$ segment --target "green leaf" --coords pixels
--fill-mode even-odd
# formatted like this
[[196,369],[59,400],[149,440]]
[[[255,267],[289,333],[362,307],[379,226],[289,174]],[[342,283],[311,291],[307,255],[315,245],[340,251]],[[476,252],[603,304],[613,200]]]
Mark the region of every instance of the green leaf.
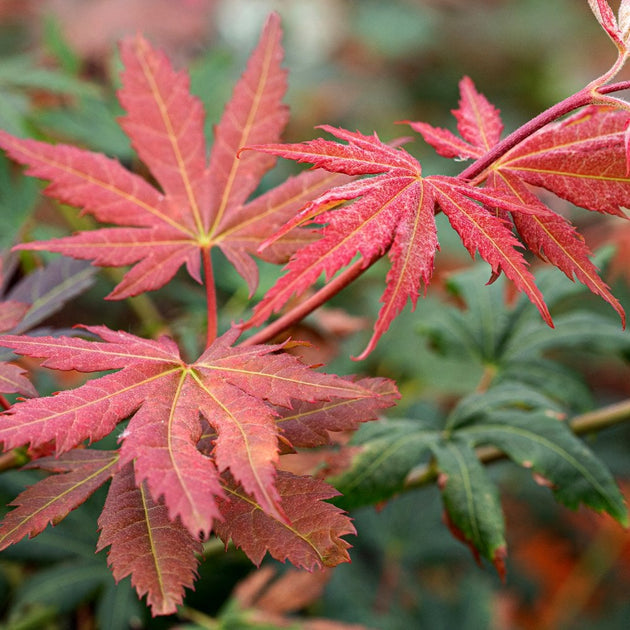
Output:
[[471,547],[475,555],[479,554],[494,563],[499,573],[504,575],[504,559],[506,554],[505,527],[499,498],[496,486],[489,478],[484,467],[479,461],[475,452],[465,440],[456,436],[448,440],[441,440],[434,442],[431,448],[436,458],[440,474],[438,480],[442,493],[449,524],[455,536],[461,539]]
[[410,470],[424,461],[431,446],[439,437],[439,433],[432,429],[423,429],[420,421],[401,419],[363,425],[353,440],[352,445],[361,444],[361,450],[354,458],[350,469],[328,480],[344,495],[335,499],[334,503],[346,510],[364,505],[372,504],[389,499],[403,489],[405,480]]
[[123,113],[121,109],[116,103],[90,97],[84,97],[78,101],[74,107],[61,109],[49,109],[38,113],[38,125],[50,132],[65,138],[69,138],[86,146],[95,151],[99,151],[124,161],[129,161],[135,158],[135,154],[131,148],[129,140],[122,131],[115,118]]
[[[481,289],[480,285],[486,284],[490,281],[487,266],[477,265],[468,270],[448,279],[447,285],[453,294],[464,301],[466,305],[466,311],[453,311],[461,315],[460,324],[467,330],[477,349],[479,356],[487,361],[493,359],[498,355],[509,318],[505,302],[505,280],[502,276]],[[532,307],[533,312],[538,312]]]
[[557,362],[543,358],[531,358],[504,365],[497,374],[493,383],[493,388],[505,383],[516,382],[534,389],[551,400],[556,402],[565,409],[577,413],[593,409],[593,398],[590,390],[579,373]]
[[44,90],[49,92],[65,94],[76,96],[93,96],[99,91],[96,86],[59,71],[38,67],[35,61],[28,55],[20,55],[9,58],[5,57],[0,67],[0,85],[4,91],[8,88],[22,88]]
[[[34,208],[38,198],[38,185],[33,179],[21,176],[14,176],[14,169],[9,161],[5,156],[1,154],[0,159],[0,249],[7,249],[16,243],[18,234],[24,223]],[[2,123],[2,115],[0,102],[0,126]]]
[[468,422],[477,418],[483,417],[494,410],[503,409],[513,409],[530,410],[537,409],[551,413],[562,414],[564,408],[557,402],[552,400],[537,388],[521,383],[508,381],[495,385],[485,392],[473,393],[461,399],[447,419],[446,427],[451,430],[457,429]]
[[108,575],[109,580],[104,580],[105,584],[97,605],[96,616],[98,628],[104,628],[119,629],[141,627],[144,607],[140,602],[128,578],[115,583],[112,576]]
[[508,321],[508,314],[505,306],[504,293],[505,283],[503,277],[499,278],[492,284],[481,289],[478,287],[488,281],[488,269],[484,266],[478,265],[466,271],[452,276],[447,280],[447,287],[453,295],[464,302],[466,306],[465,310],[452,307],[444,307],[436,311],[431,318],[422,320],[420,331],[429,337],[439,351],[449,354],[455,354],[460,357],[466,353],[479,362],[494,362],[500,353],[500,348]]
[[566,348],[574,349],[578,347],[585,348],[591,351],[618,351],[630,345],[630,336],[621,327],[618,322],[609,317],[586,311],[578,311],[555,317],[555,330],[532,323],[511,338],[505,347],[504,360],[518,361],[540,355],[547,350]]
[[460,430],[459,434],[468,437],[474,445],[493,444],[508,455],[511,459],[534,472],[539,482],[550,486],[557,500],[574,509],[581,503],[597,511],[606,511],[622,524],[628,525],[628,516],[623,497],[610,472],[603,462],[592,453],[581,440],[574,435],[566,424],[542,412],[525,412],[514,410],[505,410],[500,412],[490,412],[483,418]]

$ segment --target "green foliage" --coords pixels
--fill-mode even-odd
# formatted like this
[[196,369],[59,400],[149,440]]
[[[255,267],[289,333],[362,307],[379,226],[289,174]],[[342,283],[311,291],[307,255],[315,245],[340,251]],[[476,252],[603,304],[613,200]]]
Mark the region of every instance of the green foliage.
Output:
[[[503,454],[532,472],[538,482],[551,488],[557,500],[574,509],[582,503],[596,510],[607,512],[625,526],[629,521],[624,500],[606,464],[570,431],[571,417],[590,406],[590,396],[582,374],[565,364],[563,353],[582,348],[593,356],[628,352],[630,339],[611,318],[596,312],[587,301],[568,301],[584,290],[556,274],[540,273],[539,283],[555,316],[556,330],[546,327],[529,301],[523,297],[510,307],[505,300],[506,285],[502,278],[479,291],[486,270],[479,266],[448,278],[449,289],[462,306],[445,305],[435,312],[440,318],[423,320],[420,331],[429,338],[436,353],[456,356],[471,367],[481,367],[482,380],[477,389],[465,395],[438,421],[420,416],[415,418],[386,419],[360,427],[350,443],[360,448],[349,469],[330,479],[343,495],[336,503],[348,509],[393,497],[406,489],[437,478],[451,525],[462,538],[489,560],[501,564],[506,545],[502,512],[495,483],[490,480],[479,458],[493,459]],[[479,449],[489,445],[499,450],[491,453]]]

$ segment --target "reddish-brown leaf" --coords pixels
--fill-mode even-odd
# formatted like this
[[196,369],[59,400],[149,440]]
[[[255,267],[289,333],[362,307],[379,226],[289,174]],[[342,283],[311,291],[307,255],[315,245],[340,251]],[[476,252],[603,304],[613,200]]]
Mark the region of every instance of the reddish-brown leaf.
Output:
[[[630,193],[630,177],[627,170],[626,142],[628,118],[627,112],[592,106],[563,121],[549,125],[531,136],[496,161],[484,175],[494,194],[501,189],[519,203],[530,207],[534,212],[512,211],[506,203],[501,209],[512,213],[512,220],[524,244],[535,254],[559,268],[571,279],[577,279],[612,305],[625,323],[625,313],[590,260],[591,252],[582,238],[565,218],[549,210],[533,193],[527,184],[544,187],[561,197],[590,210],[622,216]],[[461,139],[447,130],[435,129],[425,123],[410,123],[440,154],[449,157],[480,157],[499,142],[502,127],[498,111],[477,91],[470,79],[464,78],[460,84],[460,109],[455,112]],[[540,298],[533,289],[527,293],[541,309]],[[601,15],[610,20],[609,8],[604,1],[605,11]],[[461,226],[469,239],[468,224],[464,222]],[[508,267],[500,265],[509,277]],[[458,213],[456,219],[461,222],[463,215]],[[464,206],[476,212],[466,201]],[[447,215],[449,208],[441,206]],[[489,205],[492,201],[482,200]]]
[[36,390],[26,375],[26,370],[15,364],[0,362],[0,393],[18,393],[29,396],[37,396],[38,394]]
[[[376,408],[393,403],[392,385],[384,397],[379,390],[347,379],[314,371],[276,345],[231,346],[240,333],[233,329],[215,341],[197,361],[188,365],[181,360],[177,347],[170,339],[146,340],[124,332],[115,332],[101,326],[86,329],[103,339],[99,342],[66,337],[1,336],[0,344],[23,354],[44,359],[43,367],[87,372],[119,370],[57,395],[18,402],[2,419],[0,434],[5,450],[28,444],[35,448],[54,442],[58,454],[108,435],[120,421],[132,416],[122,435],[121,463],[134,463],[138,485],[145,481],[155,501],[163,499],[172,521],[178,516],[192,535],[209,534],[214,520],[224,517],[216,501],[223,496],[218,473],[228,470],[264,511],[280,519],[285,518],[275,480],[275,467],[278,456],[277,406],[290,408],[296,401],[371,400]],[[203,429],[200,414],[217,433],[212,452],[206,455],[197,448]],[[358,409],[369,416],[369,407],[360,403]]]
[[[373,175],[331,189],[311,202],[276,235],[281,236],[294,227],[312,221],[325,224],[319,240],[298,250],[287,266],[287,272],[256,307],[248,325],[258,325],[283,306],[292,295],[304,293],[323,273],[327,280],[358,256],[365,268],[387,252],[392,263],[382,300],[383,304],[374,328],[374,334],[360,358],[368,354],[409,300],[415,306],[422,289],[430,283],[437,244],[434,211],[436,203],[443,209],[473,255],[476,251],[491,264],[494,273],[504,271],[537,305],[545,319],[550,322],[548,312],[520,253],[514,248],[518,243],[501,220],[471,199],[490,206],[522,212],[541,212],[539,208],[532,209],[501,191],[476,188],[453,178],[422,177],[420,164],[404,150],[381,142],[377,137],[325,126],[325,130],[348,143],[343,144],[319,138],[306,143],[281,145],[258,145],[250,148],[302,162],[309,162],[328,171],[353,175]],[[473,133],[470,123],[461,122],[470,138],[478,138],[479,132]],[[488,129],[487,136],[494,139],[499,130]],[[342,202],[352,202],[338,208],[330,209]],[[263,245],[273,242],[273,237]]]
[[192,587],[196,575],[197,555],[201,550],[201,545],[178,520],[171,520],[163,503],[153,499],[145,484],[137,486],[132,465],[128,464],[113,478],[99,522],[101,532],[98,545],[99,551],[109,546],[108,561],[117,582],[130,574],[132,583],[140,596],[147,595],[147,602],[154,616],[174,613],[183,599],[184,589]]
[[82,503],[115,473],[118,460],[118,453],[110,451],[81,450],[68,453],[60,458],[43,458],[37,461],[31,466],[54,471],[60,474],[54,474],[30,486],[10,503],[17,508],[8,513],[0,526],[0,549],[4,549],[27,535],[31,538],[43,531],[48,524],[56,524]]
[[356,533],[350,519],[342,510],[324,500],[339,495],[335,489],[321,481],[310,477],[297,477],[281,470],[276,481],[288,521],[280,520],[268,514],[237,485],[226,479],[224,485],[225,493],[229,500],[221,503],[221,511],[226,517],[224,522],[216,523],[215,531],[226,543],[231,539],[237,547],[241,548],[255,564],[259,565],[267,552],[273,557],[281,561],[289,561],[296,566],[311,570],[325,566],[335,566],[340,563],[349,561],[348,549],[349,545],[341,536]]
[[379,409],[393,405],[400,396],[392,381],[380,378],[364,378],[359,381],[360,385],[379,394],[378,399],[339,399],[314,403],[297,401],[291,409],[279,409],[279,416],[276,421],[283,437],[294,448],[312,448],[330,444],[330,432],[347,431],[356,429],[360,423],[376,419]]
[[626,164],[625,132],[628,122],[628,112],[592,106],[563,121],[549,125],[518,145],[495,163],[493,169],[515,175],[527,183],[543,187],[579,206],[590,210],[625,217],[623,210],[630,194],[630,175],[627,171]]
[[[215,132],[215,141],[207,163],[201,102],[190,94],[187,73],[175,71],[165,56],[154,50],[142,36],[122,42],[121,53],[124,69],[119,97],[126,113],[121,123],[137,152],[157,182],[159,189],[106,156],[64,145],[55,146],[0,133],[0,145],[15,160],[29,167],[27,173],[50,181],[47,194],[94,216],[98,221],[120,227],[107,227],[52,240],[20,245],[23,249],[55,251],[102,266],[134,265],[108,297],[120,299],[164,286],[183,264],[194,279],[201,282],[200,253],[215,246],[221,248],[254,291],[257,283],[257,268],[251,257],[262,240],[287,220],[314,194],[319,194],[331,176],[300,176],[252,203],[246,201],[274,160],[269,156],[251,153],[238,160],[237,151],[242,145],[277,141],[288,117],[287,108],[281,103],[286,87],[286,72],[281,69],[282,53],[279,16],[270,16],[261,38]],[[273,255],[285,260],[304,240],[293,233]]]

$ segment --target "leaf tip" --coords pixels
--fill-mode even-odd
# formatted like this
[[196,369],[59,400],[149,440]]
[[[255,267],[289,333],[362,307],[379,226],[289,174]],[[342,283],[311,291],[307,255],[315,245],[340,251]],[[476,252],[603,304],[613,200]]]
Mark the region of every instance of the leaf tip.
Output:
[[506,567],[507,549],[505,546],[501,546],[495,550],[492,558],[492,562],[502,583],[506,583]]

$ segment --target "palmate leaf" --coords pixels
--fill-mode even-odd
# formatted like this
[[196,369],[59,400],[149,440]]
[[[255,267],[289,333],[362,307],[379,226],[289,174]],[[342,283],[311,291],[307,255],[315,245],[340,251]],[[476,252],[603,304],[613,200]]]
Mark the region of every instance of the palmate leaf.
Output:
[[[12,159],[28,166],[28,174],[51,181],[46,194],[93,215],[99,221],[121,227],[107,227],[58,239],[19,245],[23,249],[54,251],[101,266],[134,265],[108,297],[120,299],[164,286],[184,264],[192,277],[201,282],[200,252],[218,246],[247,281],[252,293],[257,283],[257,268],[251,257],[262,240],[284,224],[306,201],[332,184],[347,179],[312,173],[287,180],[284,184],[251,202],[246,201],[274,160],[268,156],[251,153],[238,159],[235,154],[244,143],[276,142],[287,120],[289,110],[281,103],[286,87],[286,72],[281,69],[282,53],[279,17],[271,15],[259,42],[217,128],[214,145],[207,163],[201,102],[189,93],[188,75],[174,70],[167,59],[140,36],[122,43],[121,56],[125,68],[119,97],[126,114],[121,123],[139,156],[158,183],[159,189],[106,156],[65,145],[54,145],[18,138],[0,131],[0,145]],[[274,262],[284,262],[295,248],[312,239],[308,232],[302,231],[290,234],[266,256]]]
[[[102,532],[99,548],[111,546],[109,559],[117,580],[129,574],[140,595],[146,594],[154,614],[171,613],[192,581],[196,562],[192,548],[215,528],[226,540],[232,538],[258,563],[265,552],[308,567],[347,561],[342,535],[353,531],[348,518],[332,505],[321,503],[336,491],[308,480],[296,480],[276,472],[280,439],[300,445],[325,442],[325,432],[347,429],[374,418],[378,409],[393,404],[398,395],[392,383],[383,378],[354,380],[317,372],[283,351],[282,345],[232,346],[240,332],[234,328],[218,339],[191,365],[181,360],[177,346],[169,339],[147,340],[100,326],[85,329],[102,341],[91,341],[74,337],[50,337],[2,336],[0,343],[24,355],[41,358],[44,368],[90,372],[117,370],[94,379],[73,390],[16,403],[0,423],[0,439],[6,449],[22,446],[54,448],[58,457],[38,459],[33,464],[59,474],[44,479],[18,497],[19,507],[9,514],[0,533],[7,546],[26,535],[35,535],[49,523],[58,521],[113,475],[113,479],[100,523]],[[127,418],[119,451],[112,453],[81,448],[85,441],[100,440]],[[266,523],[267,536],[248,543],[250,527],[238,509],[256,510],[255,521]],[[309,522],[305,514],[318,514],[318,518]],[[209,426],[213,435],[203,435]]]
[[556,498],[569,507],[574,509],[583,504],[597,511],[605,511],[624,525],[628,525],[628,515],[624,499],[612,475],[604,463],[595,456],[580,439],[573,435],[568,427],[551,414],[538,411],[529,413],[514,409],[491,412],[470,418],[466,424],[460,427],[458,434],[467,438],[472,446],[483,444],[494,444],[516,462],[538,474],[540,479],[551,486]]
[[[627,172],[625,135],[628,119],[627,112],[592,106],[563,121],[549,125],[531,136],[494,162],[483,176],[492,187],[504,190],[522,203],[541,210],[545,207],[527,185],[541,186],[577,205],[594,211],[621,216],[630,191],[630,178]],[[583,239],[565,218],[555,213],[534,212],[528,213],[512,212],[512,220],[524,244],[535,254],[559,268],[571,279],[576,278],[611,304],[625,324],[624,310],[599,275],[597,268],[590,260],[591,252]],[[434,128],[423,122],[409,123],[443,157],[479,158],[499,142],[502,126],[499,113],[476,88],[467,76],[460,83],[460,107],[455,113],[461,138],[447,130]]]
[[451,276],[446,284],[463,306],[443,305],[434,321],[423,320],[424,333],[430,332],[434,351],[449,355],[483,374],[483,392],[473,392],[461,398],[446,417],[424,412],[414,418],[384,419],[361,426],[350,441],[353,451],[350,468],[328,479],[344,494],[333,502],[346,509],[388,500],[410,488],[441,477],[447,519],[454,534],[503,571],[504,544],[503,517],[494,489],[477,458],[491,445],[494,458],[501,453],[535,474],[535,479],[549,486],[557,500],[572,508],[582,505],[608,513],[624,525],[628,519],[624,500],[607,466],[571,430],[568,418],[592,408],[592,399],[578,367],[562,365],[562,352],[549,355],[551,350],[560,351],[580,346],[590,353],[628,350],[628,337],[609,316],[589,311],[589,302],[572,299],[587,289],[548,269],[540,270],[535,280],[543,288],[550,304],[559,309],[555,331],[544,325],[530,301],[524,295],[511,305],[505,303],[506,280],[501,278],[483,291],[475,290],[487,275],[482,265]]
[[179,520],[172,521],[164,504],[153,499],[145,484],[137,485],[132,465],[126,465],[112,480],[99,525],[101,532],[98,545],[98,551],[110,546],[108,560],[117,582],[130,574],[133,585],[140,596],[147,595],[147,602],[151,607],[154,615],[170,614],[175,612],[183,597],[184,589],[192,586],[196,575],[197,555],[201,550],[201,544],[181,524]]
[[[55,396],[20,402],[12,408],[0,426],[0,438],[6,449],[28,444],[35,448],[53,441],[58,454],[68,451],[86,440],[93,441],[106,436],[126,417],[133,415],[122,436],[121,463],[134,461],[138,484],[146,480],[155,501],[163,496],[172,520],[179,516],[191,535],[210,532],[214,518],[222,518],[215,499],[224,495],[218,473],[228,469],[268,514],[282,518],[280,499],[274,483],[278,449],[274,406],[289,407],[294,399],[307,401],[369,398],[382,405],[379,394],[366,387],[367,381],[355,382],[332,375],[315,372],[290,355],[279,352],[282,346],[231,347],[239,332],[233,330],[221,337],[192,365],[183,362],[174,343],[167,337],[153,342],[100,326],[86,329],[102,338],[102,343],[70,338],[3,336],[0,343],[22,354],[44,358],[42,365],[56,369],[72,369],[88,372],[115,369],[120,370],[92,380],[77,389],[64,391]],[[211,457],[204,455],[196,447],[203,433],[199,413],[218,433]]]
[[238,486],[228,480],[224,485],[226,501],[221,501],[221,510],[226,519],[215,524],[215,531],[226,543],[231,539],[237,547],[241,548],[255,564],[259,565],[267,551],[275,558],[281,561],[289,559],[295,565],[310,570],[349,561],[348,549],[350,545],[340,536],[356,533],[348,516],[340,509],[324,501],[339,494],[335,489],[321,481],[311,477],[299,477],[280,470],[276,481],[287,520],[280,520],[267,513]]
[[[519,244],[505,221],[483,205],[519,212],[550,213],[543,207],[532,208],[499,190],[479,189],[455,178],[434,176],[422,177],[420,164],[404,150],[381,142],[378,137],[324,126],[322,128],[348,144],[319,139],[299,144],[275,145],[255,145],[248,148],[302,162],[308,162],[331,172],[372,176],[333,188],[312,201],[265,245],[282,236],[293,227],[310,222],[324,223],[319,240],[298,250],[287,266],[287,272],[258,304],[248,325],[258,325],[283,306],[292,295],[304,293],[323,273],[327,280],[359,254],[365,268],[388,251],[392,266],[387,277],[387,287],[381,299],[383,304],[374,328],[374,334],[360,358],[367,355],[409,300],[414,307],[422,288],[430,283],[438,243],[433,212],[436,205],[446,214],[472,256],[477,252],[491,265],[493,274],[503,271],[536,304],[545,320],[551,324],[549,313],[518,248]],[[328,208],[342,202],[352,202],[334,210]]]

